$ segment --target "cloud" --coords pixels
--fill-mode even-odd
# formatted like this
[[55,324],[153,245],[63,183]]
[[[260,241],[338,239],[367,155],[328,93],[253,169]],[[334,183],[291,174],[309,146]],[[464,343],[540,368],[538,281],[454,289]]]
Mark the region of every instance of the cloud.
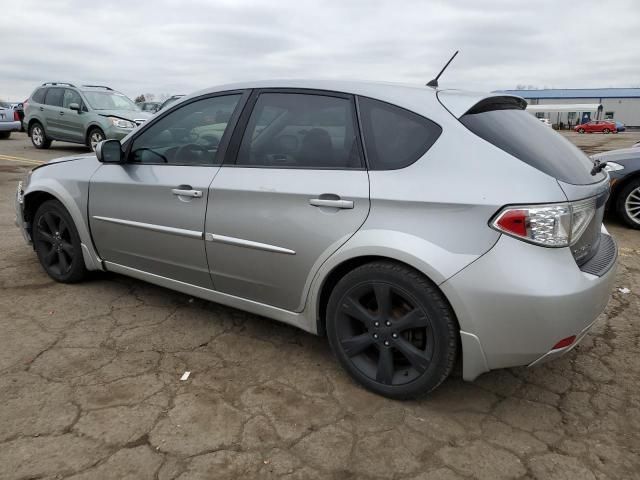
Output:
[[427,83],[456,49],[462,51],[440,82],[444,86],[482,90],[512,88],[519,84],[556,87],[640,86],[640,69],[635,46],[640,43],[640,7],[635,0],[619,0],[611,4],[587,0],[568,6],[552,0],[525,3],[508,0],[419,1],[343,0],[310,1],[300,0],[263,1],[243,0],[114,0],[106,2],[87,2],[83,0],[22,0],[2,5],[2,48],[0,52],[0,97],[15,100],[25,99],[42,81],[64,81],[107,84],[133,97],[142,92],[186,93],[217,84],[261,78],[323,77]]

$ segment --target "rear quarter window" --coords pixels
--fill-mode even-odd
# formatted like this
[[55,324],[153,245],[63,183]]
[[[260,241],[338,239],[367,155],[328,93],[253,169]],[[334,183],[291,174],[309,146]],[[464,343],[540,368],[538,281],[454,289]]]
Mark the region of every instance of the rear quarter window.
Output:
[[358,97],[363,137],[370,170],[388,170],[399,169],[409,166],[423,156],[436,141],[442,132],[442,128],[433,121],[395,105],[365,97]]
[[39,88],[34,92],[32,96],[32,100],[37,103],[44,103],[46,91],[48,89],[44,88]]
[[526,111],[518,103],[500,102],[499,96],[495,104],[482,102],[460,118],[461,122],[476,135],[531,166],[563,182],[571,184],[590,184],[600,181],[605,177],[602,173],[592,176],[593,162],[577,147],[558,133],[552,130]]

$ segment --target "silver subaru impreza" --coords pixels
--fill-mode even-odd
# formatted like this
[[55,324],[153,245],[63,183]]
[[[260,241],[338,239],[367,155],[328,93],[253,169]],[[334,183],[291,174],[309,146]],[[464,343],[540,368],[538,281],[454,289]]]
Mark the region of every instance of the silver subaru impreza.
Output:
[[601,222],[609,190],[604,164],[595,164],[579,150],[525,111],[526,102],[518,97],[391,84],[333,81],[280,81],[229,85],[202,91],[182,99],[121,140],[102,141],[95,154],[61,158],[34,169],[17,188],[17,222],[47,273],[58,282],[73,283],[84,279],[90,269],[115,272],[291,324],[312,333],[326,336],[338,360],[353,378],[371,391],[393,398],[413,397],[434,390],[449,374],[460,357],[464,379],[471,380],[492,369],[521,365],[536,365],[564,354],[581,340],[607,304],[614,280],[617,246]]

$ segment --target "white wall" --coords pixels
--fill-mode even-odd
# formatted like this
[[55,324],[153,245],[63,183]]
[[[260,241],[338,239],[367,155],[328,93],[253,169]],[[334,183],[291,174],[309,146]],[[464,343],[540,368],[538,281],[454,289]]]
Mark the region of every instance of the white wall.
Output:
[[[561,104],[592,103],[601,103],[603,106],[602,119],[605,115],[605,112],[614,111],[614,120],[621,122],[629,126],[633,126],[640,127],[640,98],[565,98],[563,99],[526,99],[529,103],[542,105],[547,104],[552,104],[556,105]],[[552,123],[557,123],[558,119],[558,115],[560,115],[560,120],[566,124],[568,121],[568,112],[545,112],[545,118],[549,118]],[[577,112],[579,118],[582,112]],[[595,114],[592,114],[592,119],[595,119]],[[571,122],[575,126],[575,120]]]

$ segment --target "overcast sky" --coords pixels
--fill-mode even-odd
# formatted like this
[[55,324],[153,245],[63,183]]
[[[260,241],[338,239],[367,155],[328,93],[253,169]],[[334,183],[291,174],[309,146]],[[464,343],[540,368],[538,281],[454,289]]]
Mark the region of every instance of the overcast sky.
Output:
[[577,87],[640,86],[640,0],[558,2],[554,0],[541,1],[491,0],[421,1],[333,0],[310,2],[300,0],[241,1],[237,0],[106,0],[97,2],[84,0],[2,0],[0,11],[0,98],[17,101],[25,99],[40,82],[54,80],[108,85],[133,97],[143,92],[164,93],[186,93],[217,84],[255,79],[325,77],[426,83],[437,72],[456,48],[462,51],[441,79],[440,86],[483,90],[514,88],[520,84],[541,87]]

